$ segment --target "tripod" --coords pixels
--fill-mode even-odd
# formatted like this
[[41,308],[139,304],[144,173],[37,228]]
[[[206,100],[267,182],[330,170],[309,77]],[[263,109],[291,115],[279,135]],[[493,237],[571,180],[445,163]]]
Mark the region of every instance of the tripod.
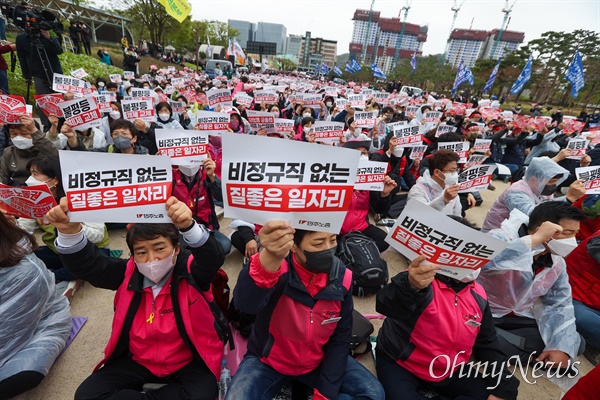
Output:
[[[37,54],[41,64],[44,74],[45,83],[50,90],[52,86],[54,72],[53,72],[49,58],[45,48],[40,39],[40,32],[36,33],[30,33],[28,36],[31,42],[30,47],[30,65],[33,58],[33,54]],[[28,104],[29,102],[30,94],[31,78],[27,83],[27,93],[26,100]]]

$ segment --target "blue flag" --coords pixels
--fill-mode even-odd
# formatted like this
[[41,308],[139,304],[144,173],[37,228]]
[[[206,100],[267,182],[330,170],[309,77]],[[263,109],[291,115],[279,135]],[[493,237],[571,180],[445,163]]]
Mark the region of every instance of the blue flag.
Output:
[[342,77],[342,70],[336,65],[335,64],[333,71],[334,69],[334,73],[340,77]]
[[385,73],[374,63],[372,63],[371,66],[373,72],[373,76],[380,79],[387,79]]
[[326,63],[323,61],[321,65],[321,73],[325,75],[329,74],[330,70]]
[[577,50],[574,56],[573,60],[568,69],[565,75],[566,80],[572,84],[572,88],[571,93],[574,98],[577,98],[579,92],[584,86],[584,74],[582,62],[579,50]]
[[352,59],[351,64],[353,70],[357,72],[360,72],[362,68],[361,67],[359,63],[354,59]]
[[532,55],[530,55],[526,65],[513,85],[510,90],[510,94],[516,94],[520,92],[523,88],[525,84],[529,81],[531,77],[532,67]]
[[490,90],[493,85],[498,73],[499,67],[502,59],[500,58],[494,68],[482,92],[486,92]]
[[356,72],[352,67],[352,66],[350,62],[351,61],[347,61],[345,67],[346,72],[353,74],[357,73]]
[[411,74],[413,74],[417,67],[416,54],[416,52],[414,52],[412,57],[410,63],[412,69]]
[[464,62],[464,60],[462,60],[457,73],[451,93],[453,97],[456,93],[456,91],[460,85],[466,82],[473,86],[474,82],[474,77],[472,73],[468,67]]

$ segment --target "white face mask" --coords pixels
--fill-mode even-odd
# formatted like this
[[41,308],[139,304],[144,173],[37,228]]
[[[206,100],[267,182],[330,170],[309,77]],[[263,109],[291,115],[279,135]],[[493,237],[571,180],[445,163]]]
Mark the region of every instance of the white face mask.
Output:
[[135,262],[141,274],[156,284],[160,282],[174,265],[173,258],[175,255],[175,250],[174,248],[172,255],[163,259],[143,263],[139,262]]
[[306,113],[302,114],[302,116],[303,118],[312,117],[311,113]]
[[332,102],[326,102],[325,104],[327,108],[328,106],[328,108],[332,106]]
[[275,118],[279,118],[279,113],[278,111],[275,111],[271,113],[273,114]]
[[98,83],[98,87],[103,88],[105,85],[105,83],[101,81],[99,82]]
[[306,134],[310,133],[311,129],[312,128],[304,127],[303,130],[305,134]]
[[476,280],[479,275],[481,271],[481,268],[478,269],[473,271],[468,275],[459,280],[461,281],[459,282],[467,283]]
[[109,116],[113,119],[120,119],[121,117],[121,116],[120,112],[116,111],[111,111],[109,114]]
[[454,172],[452,173],[445,173],[445,181],[446,186],[452,186],[457,184],[458,182],[459,175],[458,172]]
[[396,146],[393,151],[392,154],[398,158],[402,157],[404,150],[404,148]]
[[47,179],[49,180],[44,181],[40,181],[35,178],[32,176],[31,176],[26,180],[25,184],[28,186],[32,186],[43,185],[47,183],[48,181],[52,179],[52,178]]
[[158,116],[161,121],[165,121],[165,122],[169,120],[170,118],[170,114],[166,113],[162,113],[158,114]]
[[553,239],[546,243],[548,247],[553,254],[558,255],[562,257],[567,257],[577,246],[577,242],[575,238],[561,239]]
[[186,166],[180,165],[179,168],[180,172],[185,175],[189,177],[195,176],[196,174],[199,170],[200,169],[200,165],[194,166]]
[[369,156],[365,154],[361,154],[360,159],[361,160],[369,161],[367,160],[369,160]]
[[33,140],[30,138],[26,138],[21,136],[17,136],[11,139],[15,147],[22,150],[29,149],[34,146],[33,145]]

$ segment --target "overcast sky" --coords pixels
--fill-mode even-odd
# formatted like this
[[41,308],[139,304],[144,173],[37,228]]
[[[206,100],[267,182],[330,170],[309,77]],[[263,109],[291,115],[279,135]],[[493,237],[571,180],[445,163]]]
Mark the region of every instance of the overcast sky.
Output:
[[[371,0],[365,0],[220,0],[207,2],[206,0],[189,0],[192,6],[192,18],[226,21],[232,19],[260,22],[280,23],[286,26],[288,34],[303,34],[307,31],[312,31],[312,36],[338,41],[338,54],[347,53],[353,29],[352,17],[356,9],[370,9]],[[526,42],[540,37],[542,33],[550,30],[570,32],[579,28],[600,32],[600,0],[517,0],[512,12],[508,30],[524,32]],[[425,55],[443,53],[452,23],[453,13],[451,9],[454,0],[414,0],[409,11],[407,22],[429,26],[428,37],[423,49]],[[473,19],[472,29],[490,30],[501,27],[504,16],[502,12],[505,0],[465,0],[456,20],[455,28],[469,28]],[[406,0],[375,0],[374,11],[380,11],[383,18],[397,17]]]

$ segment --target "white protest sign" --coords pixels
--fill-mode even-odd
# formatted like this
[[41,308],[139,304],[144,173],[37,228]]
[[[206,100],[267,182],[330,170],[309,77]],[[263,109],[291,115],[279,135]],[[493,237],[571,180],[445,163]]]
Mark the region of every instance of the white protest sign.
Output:
[[345,124],[342,122],[316,121],[312,126],[313,131],[315,135],[315,141],[325,143],[339,143],[340,137],[343,136],[344,128]]
[[171,162],[168,157],[111,153],[60,151],[59,155],[62,174],[62,180],[69,206],[69,215],[72,222],[170,222],[165,207],[166,200],[171,196],[172,186]]
[[486,153],[491,148],[492,140],[490,139],[476,139],[473,148],[476,152],[481,153]]
[[355,112],[354,116],[354,120],[357,127],[372,128],[377,122],[378,111],[374,111],[370,112]]
[[509,243],[499,240],[466,226],[458,222],[418,201],[409,201],[386,238],[389,244],[410,260],[422,255],[426,256],[428,262],[437,264],[442,268],[436,272],[458,280],[468,276],[486,264],[507,247]]
[[243,92],[239,92],[235,95],[234,99],[239,105],[243,105],[246,107],[250,107],[255,99],[253,97],[249,96]]
[[165,155],[171,158],[172,165],[186,165],[201,164],[203,160],[208,157],[208,133],[204,132],[187,130],[173,129],[159,129],[156,134],[156,142],[159,155]]
[[174,115],[180,115],[186,112],[186,110],[187,106],[185,102],[181,102],[173,101],[169,99],[168,102],[171,106]]
[[149,122],[156,122],[156,115],[155,110],[152,104],[152,100],[150,99],[142,100],[134,99],[132,100],[122,100],[121,103],[123,111],[124,119],[131,121],[138,119]]
[[427,150],[427,146],[425,145],[420,145],[418,146],[414,146],[411,148],[411,152],[409,158],[413,160],[422,160],[424,157]]
[[365,95],[361,94],[352,94],[348,96],[348,102],[352,108],[357,108],[364,109],[366,105]]
[[82,79],[87,76],[90,75],[82,68],[80,68],[76,70],[71,72],[71,76],[72,76],[78,79]]
[[600,166],[592,166],[588,167],[576,168],[576,178],[584,180],[583,184],[586,190],[585,194],[600,194]]
[[573,138],[574,139],[570,139],[566,147],[571,150],[571,155],[566,158],[570,159],[581,160],[586,154],[588,146],[590,142],[590,140]]
[[221,105],[223,107],[232,107],[232,100],[231,91],[228,89],[212,89],[206,92],[208,104],[211,108],[215,108],[217,105]]
[[52,89],[57,92],[66,93],[70,92],[83,95],[93,93],[93,91],[87,82],[83,81],[83,80],[67,76],[55,73],[54,72],[53,78],[53,82]]
[[428,123],[436,123],[440,122],[441,118],[442,118],[443,114],[442,112],[434,111],[429,111],[431,112],[426,112],[424,116],[425,118],[425,122]]
[[390,98],[390,94],[385,92],[375,92],[373,95],[373,97],[377,102],[378,103],[385,105],[388,104]]
[[183,87],[185,84],[185,78],[172,78],[171,80],[171,84],[175,87]]
[[256,104],[266,103],[269,104],[276,104],[278,100],[278,96],[276,92],[265,90],[257,90],[255,91],[254,92],[254,100]]
[[405,111],[407,116],[414,116],[416,113],[420,108],[419,106],[407,106]]
[[492,175],[497,167],[495,164],[488,164],[484,165],[479,165],[471,167],[461,173],[458,180],[459,188],[459,193],[465,193],[478,191],[487,189],[492,180]]
[[101,113],[110,112],[112,111],[111,102],[116,101],[117,99],[116,95],[114,93],[110,92],[105,92],[105,93],[98,95],[94,95],[94,98],[98,106],[98,108]]
[[228,132],[229,125],[230,121],[230,114],[226,113],[215,112],[207,111],[202,111],[200,110],[196,112],[197,118],[197,122],[195,128],[200,131],[207,132],[211,135],[226,133]]
[[483,163],[488,157],[484,155],[476,154],[470,156],[467,162],[465,163],[464,168],[467,169],[471,167],[483,164]]
[[152,92],[154,92],[149,89],[139,88],[131,88],[131,97],[138,98],[147,98],[152,96]]
[[340,111],[344,110],[349,103],[347,99],[339,98],[334,100],[336,105],[339,110]]
[[397,138],[398,142],[397,146],[402,147],[409,147],[413,145],[421,145],[423,141],[423,135],[420,131],[421,127],[413,125],[398,125],[394,126],[393,135]]
[[289,134],[291,133],[294,127],[294,121],[292,120],[281,118],[275,118],[274,123],[275,127],[275,131],[278,133],[282,133]]
[[132,71],[124,71],[123,73],[123,77],[127,80],[135,79],[135,73]]
[[102,125],[102,115],[96,103],[95,97],[87,97],[80,99],[76,99],[59,103],[59,106],[67,123],[74,129],[82,131],[89,128]]
[[281,219],[289,221],[292,227],[306,230],[339,233],[352,197],[360,153],[354,150],[329,146],[317,146],[309,143],[284,140],[276,140],[266,137],[246,135],[223,135],[222,181],[224,197],[225,217],[230,218],[238,218],[252,223],[263,224],[270,220]]
[[449,150],[454,152],[458,154],[460,158],[459,163],[465,163],[469,155],[469,149],[470,143],[465,141],[466,142],[446,142],[438,143],[438,150]]
[[261,128],[265,128],[268,133],[272,133],[276,132],[275,125],[275,118],[273,114],[269,112],[264,112],[249,110],[247,110],[247,119],[251,126],[253,130],[257,131]]
[[305,93],[301,95],[301,99],[304,103],[303,107],[309,107],[315,109],[320,109],[320,105],[322,101],[322,96],[319,94],[307,93]]
[[436,135],[434,136],[438,137],[443,134],[447,133],[451,133],[455,132],[457,128],[455,126],[444,124],[440,124],[437,128]]
[[10,215],[17,217],[40,219],[44,218],[46,213],[57,204],[47,184],[22,187],[16,187],[0,184],[0,209]]
[[384,190],[384,181],[387,170],[387,163],[383,162],[378,162],[366,160],[360,160],[358,165],[357,174],[354,187],[357,190],[380,191]]

